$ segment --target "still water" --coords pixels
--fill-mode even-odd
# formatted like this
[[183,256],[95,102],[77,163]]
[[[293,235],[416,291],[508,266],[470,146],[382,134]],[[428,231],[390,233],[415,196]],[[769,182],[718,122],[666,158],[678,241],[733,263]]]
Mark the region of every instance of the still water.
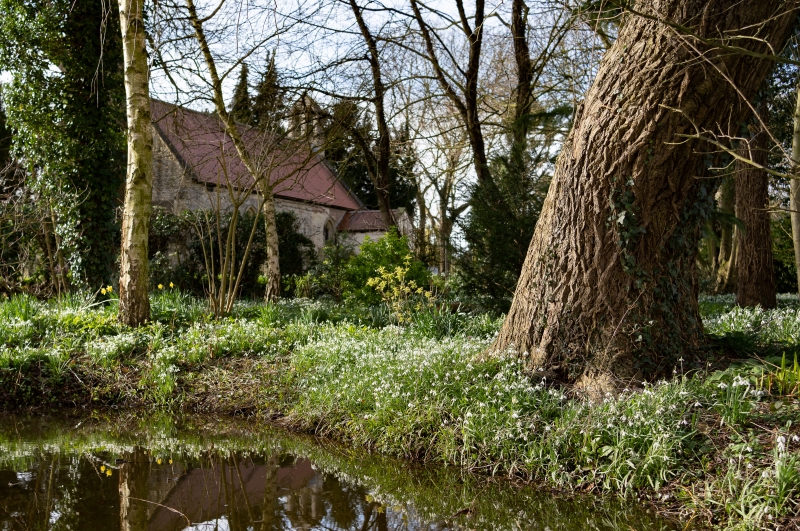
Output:
[[0,530],[160,531],[375,530],[517,529],[549,531],[564,530],[629,530],[645,531],[681,529],[680,525],[657,517],[637,505],[588,497],[564,497],[530,487],[518,487],[438,466],[416,466],[403,461],[384,458],[267,428],[252,420],[216,420],[205,418],[143,417],[112,417],[93,414],[66,418],[16,417],[0,418]]

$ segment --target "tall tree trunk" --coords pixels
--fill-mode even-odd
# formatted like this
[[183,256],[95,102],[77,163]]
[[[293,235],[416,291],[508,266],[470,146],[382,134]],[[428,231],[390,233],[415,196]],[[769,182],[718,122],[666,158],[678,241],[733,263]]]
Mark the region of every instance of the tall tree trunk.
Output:
[[391,211],[390,198],[390,181],[389,177],[391,149],[389,128],[387,122],[385,108],[385,100],[386,88],[383,82],[377,43],[375,38],[370,31],[363,18],[361,9],[354,0],[350,0],[349,3],[369,52],[368,59],[372,77],[374,94],[372,100],[375,110],[378,129],[377,156],[371,154],[370,145],[365,141],[361,142],[362,149],[366,149],[365,158],[374,159],[368,166],[373,166],[369,173],[372,178],[383,221],[386,227],[396,226],[396,222]]
[[280,275],[279,252],[279,241],[277,229],[274,197],[271,189],[263,192],[264,198],[264,204],[262,210],[264,215],[267,246],[267,283],[265,293],[265,299],[268,301],[277,301],[280,296],[281,290]]
[[[738,232],[733,224],[728,219],[723,219],[721,223],[721,234],[718,258],[717,281],[715,291],[719,293],[731,293],[735,291],[736,281],[736,259],[737,255],[735,251],[738,247]],[[735,200],[736,184],[733,177],[726,177],[722,182],[717,194],[718,210],[722,213],[732,217],[735,213]]]
[[438,241],[440,274],[448,275],[450,271],[450,242],[453,226],[453,221],[446,214],[446,212],[442,212],[441,217],[441,222],[439,228]]
[[[462,119],[472,151],[474,167],[478,181],[483,182],[491,181],[491,177],[486,150],[485,141],[482,131],[478,98],[478,84],[480,72],[485,6],[485,0],[476,0],[473,21],[474,25],[470,25],[465,9],[463,0],[455,0],[462,31],[467,38],[469,50],[466,69],[459,68],[457,76],[450,76],[443,68],[438,57],[437,44],[442,42],[425,20],[420,7],[424,6],[417,0],[410,0],[414,18],[416,19],[425,47],[427,58],[431,65],[434,75],[445,94],[452,102]],[[456,90],[456,86],[462,92],[460,96]],[[446,55],[451,52],[446,50]]]
[[[693,39],[658,21],[665,18],[708,39],[758,32],[759,40],[737,39],[739,43],[766,54],[769,49],[783,49],[796,15],[781,1],[739,2],[735,0],[661,0],[643,5],[646,16],[628,15],[617,40],[601,61],[596,79],[576,115],[575,125],[564,145],[528,253],[511,308],[493,348],[498,352],[511,348],[529,357],[530,367],[595,395],[642,378],[654,377],[672,368],[686,351],[702,342],[702,323],[698,312],[696,259],[699,230],[710,207],[710,181],[696,177],[704,173],[704,145],[678,136],[719,128],[724,123],[740,124],[749,112],[738,96],[750,99],[766,77],[772,62],[751,56],[715,51],[695,39],[691,44],[706,54],[702,60],[685,41]],[[716,72],[723,71],[735,88]]]
[[790,183],[790,218],[792,230],[792,236],[795,258],[798,287],[798,293],[800,293],[800,85],[797,91],[797,99],[793,122],[794,122],[792,147],[793,172],[793,178]]
[[130,326],[138,326],[150,317],[148,274],[148,238],[150,221],[153,177],[152,156],[153,142],[151,124],[149,89],[149,76],[145,43],[145,35],[141,0],[119,0],[119,5],[124,57],[124,72],[127,106],[128,146],[128,159],[122,227],[119,303],[119,321]]
[[[768,176],[766,172],[738,160],[736,203],[735,201],[736,216],[743,222],[737,258],[737,282],[736,297],[737,305],[747,307],[759,305],[765,308],[773,308],[777,307],[770,220],[768,186]],[[740,150],[745,157],[762,166],[766,166],[768,162],[769,138],[766,132],[759,130],[750,139],[741,141]]]

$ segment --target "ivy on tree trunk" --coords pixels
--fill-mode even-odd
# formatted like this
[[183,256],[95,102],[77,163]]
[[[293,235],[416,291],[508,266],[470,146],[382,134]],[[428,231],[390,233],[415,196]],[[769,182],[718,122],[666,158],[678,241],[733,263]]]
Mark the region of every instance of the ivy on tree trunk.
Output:
[[737,125],[750,115],[750,108],[740,98],[751,99],[771,69],[771,61],[751,55],[717,51],[705,42],[722,36],[763,55],[784,47],[796,17],[796,3],[773,0],[756,2],[683,0],[662,0],[645,4],[640,15],[628,13],[617,40],[602,59],[596,78],[576,116],[575,125],[563,147],[529,250],[512,305],[494,346],[497,351],[512,348],[528,358],[531,368],[595,395],[671,371],[683,354],[704,341],[697,302],[698,286],[696,259],[700,230],[708,216],[714,191],[709,180],[696,178],[704,173],[706,144],[680,136]]

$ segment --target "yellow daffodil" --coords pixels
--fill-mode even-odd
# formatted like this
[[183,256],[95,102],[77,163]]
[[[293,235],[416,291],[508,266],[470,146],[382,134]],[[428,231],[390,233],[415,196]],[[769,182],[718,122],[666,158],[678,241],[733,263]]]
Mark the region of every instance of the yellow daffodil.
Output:
[[169,288],[174,288],[174,285],[171,281],[169,285],[171,287]]
[[163,284],[158,284],[158,289],[161,290],[163,289]]

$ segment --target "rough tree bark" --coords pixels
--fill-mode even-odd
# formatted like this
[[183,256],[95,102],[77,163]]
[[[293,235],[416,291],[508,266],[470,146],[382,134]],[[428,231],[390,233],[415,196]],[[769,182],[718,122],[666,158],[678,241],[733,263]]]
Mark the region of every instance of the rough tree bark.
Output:
[[[731,293],[735,292],[737,270],[736,263],[739,235],[738,230],[730,221],[722,219],[721,232],[718,260],[717,279],[715,291],[719,293]],[[735,215],[735,202],[736,184],[733,177],[726,177],[722,182],[716,195],[718,204],[718,211],[731,216]]]
[[[709,180],[695,178],[704,172],[703,144],[677,136],[739,123],[750,113],[739,97],[751,98],[768,73],[772,63],[756,57],[717,52],[689,36],[679,34],[662,20],[667,18],[707,39],[755,34],[760,38],[736,40],[761,53],[782,48],[791,31],[795,4],[777,0],[749,1],[654,0],[643,7],[646,16],[629,15],[615,43],[603,58],[594,83],[576,115],[574,127],[564,145],[529,250],[512,306],[493,349],[515,348],[533,368],[595,396],[639,379],[654,377],[673,367],[684,352],[702,342],[702,324],[698,313],[696,259],[699,230],[708,213],[713,192]],[[701,60],[692,46],[705,53]],[[732,84],[717,73],[723,71]]]
[[794,177],[791,181],[790,186],[790,217],[797,275],[798,293],[800,293],[800,87],[798,87],[797,100],[793,122],[794,122],[792,148],[793,169],[792,173]]
[[[736,260],[737,274],[736,303],[740,306],[747,307],[760,306],[771,309],[777,307],[770,222],[768,184],[768,176],[766,172],[744,162],[737,161],[737,189],[735,205],[736,217],[742,221],[743,229],[739,235],[738,256]],[[762,166],[766,166],[768,162],[769,138],[764,130],[755,130],[750,139],[742,140],[739,148],[743,156]]]
[[119,321],[130,326],[138,326],[150,318],[148,275],[148,239],[151,209],[153,173],[152,169],[152,137],[149,90],[149,75],[145,43],[145,33],[142,12],[142,0],[119,0],[119,7],[124,56],[124,80],[126,89],[128,138],[128,156],[122,229],[122,241],[120,262]]

